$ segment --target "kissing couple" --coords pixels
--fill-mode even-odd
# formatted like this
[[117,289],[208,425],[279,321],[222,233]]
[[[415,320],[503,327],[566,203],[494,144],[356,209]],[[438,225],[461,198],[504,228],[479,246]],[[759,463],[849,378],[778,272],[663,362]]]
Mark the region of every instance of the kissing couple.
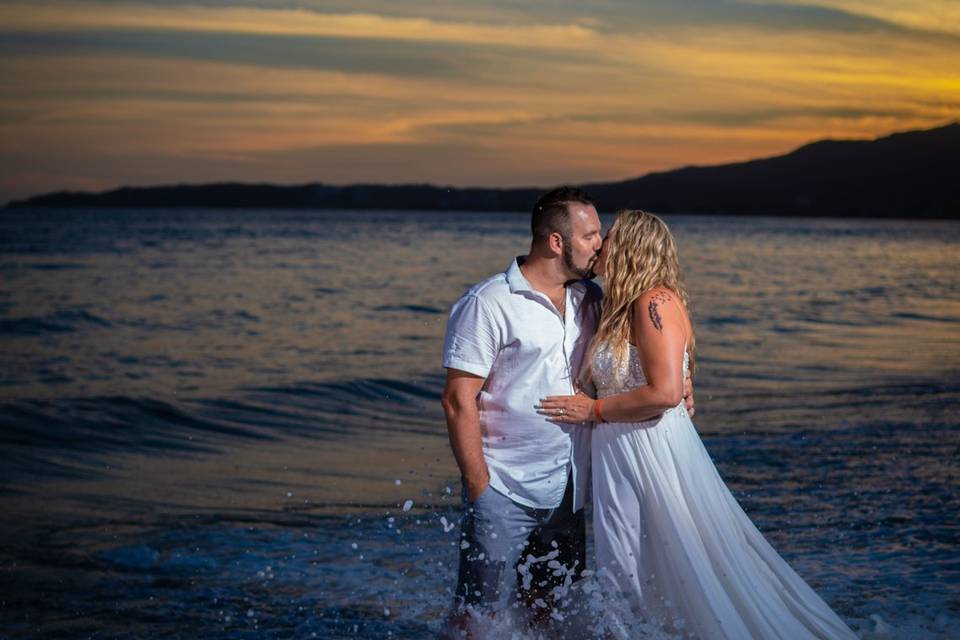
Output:
[[[530,253],[512,261],[507,269],[472,287],[451,309],[442,357],[447,376],[442,400],[452,449],[462,476],[464,505],[457,586],[448,632],[453,637],[501,636],[503,623],[548,634],[562,630],[557,622],[592,616],[602,621],[579,621],[579,628],[603,637],[663,636],[704,640],[784,639],[856,639],[856,635],[777,553],[740,507],[718,473],[695,428],[690,372],[694,369],[695,337],[673,236],[661,218],[640,210],[621,210],[604,237],[594,200],[582,189],[561,186],[543,195],[532,208]],[[589,482],[592,486],[594,565],[587,567],[584,508]],[[593,603],[587,608],[573,606],[577,593]],[[605,289],[590,280],[601,275]]]

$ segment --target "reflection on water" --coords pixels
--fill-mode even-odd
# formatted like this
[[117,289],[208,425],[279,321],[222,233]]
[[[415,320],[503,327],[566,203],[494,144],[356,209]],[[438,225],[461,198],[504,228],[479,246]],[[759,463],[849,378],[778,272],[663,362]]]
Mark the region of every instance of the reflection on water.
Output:
[[[242,387],[363,379],[376,375],[400,381],[435,368],[447,310],[468,285],[500,269],[527,247],[527,218],[522,215],[160,211],[145,213],[4,213],[0,265],[4,284],[0,302],[0,335],[5,347],[0,392],[7,398],[135,393],[153,397],[222,396]],[[716,219],[680,216],[670,220],[677,233],[700,331],[705,375],[724,380],[731,373],[792,387],[825,381],[824,368],[846,380],[943,368],[960,321],[957,291],[957,225],[948,223]]]
[[[0,501],[5,517],[0,533],[0,635],[39,637],[424,637],[436,633],[453,584],[459,498],[439,404],[439,350],[448,307],[469,285],[501,269],[527,246],[526,215],[220,211],[34,212],[0,212]],[[667,219],[678,236],[698,329],[697,425],[723,476],[770,541],[853,626],[882,638],[950,637],[960,610],[960,556],[957,545],[960,370],[960,226],[953,223],[676,217]]]

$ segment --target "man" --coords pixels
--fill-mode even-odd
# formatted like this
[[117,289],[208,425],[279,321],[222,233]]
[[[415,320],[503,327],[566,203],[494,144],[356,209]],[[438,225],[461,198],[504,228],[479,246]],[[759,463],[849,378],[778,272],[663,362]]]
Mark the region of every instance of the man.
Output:
[[575,394],[576,379],[599,320],[601,291],[589,278],[602,245],[601,225],[593,199],[582,189],[561,186],[543,195],[533,208],[531,223],[532,237],[529,255],[516,258],[506,270],[472,287],[453,307],[447,327],[443,356],[447,377],[442,399],[452,449],[462,474],[465,510],[461,526],[460,558],[454,624],[464,631],[477,616],[505,611],[515,588],[522,601],[540,618],[552,611],[562,590],[585,569],[585,530],[583,509],[588,483],[590,456],[590,424],[560,424],[537,413],[536,406],[545,396]]
[[[585,540],[583,508],[589,473],[589,425],[563,425],[548,421],[534,408],[547,395],[575,393],[575,380],[599,317],[600,289],[588,279],[602,244],[601,225],[593,200],[582,190],[562,186],[540,197],[533,210],[531,225],[533,237],[529,254],[513,261],[506,270],[474,286],[454,305],[447,329],[443,360],[448,373],[443,398],[451,445],[462,474],[467,509],[461,524],[461,554],[456,596],[458,608],[476,613],[502,611],[517,579],[517,561],[549,555],[573,577],[585,568]],[[527,579],[527,600],[553,606],[543,575]],[[470,615],[463,610],[457,621],[462,627]],[[537,568],[527,561],[521,570],[525,573]]]

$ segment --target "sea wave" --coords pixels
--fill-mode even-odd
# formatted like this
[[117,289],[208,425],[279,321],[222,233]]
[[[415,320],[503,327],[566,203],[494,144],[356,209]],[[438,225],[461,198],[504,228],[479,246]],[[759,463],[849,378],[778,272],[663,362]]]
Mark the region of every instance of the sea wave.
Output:
[[[415,380],[403,381],[376,378],[343,382],[301,384],[244,388],[232,397],[217,398],[163,399],[123,395],[52,399],[14,400],[0,404],[1,484],[59,476],[88,477],[95,474],[99,464],[113,454],[173,454],[185,452],[218,452],[236,441],[268,441],[286,437],[327,438],[374,434],[381,432],[435,435],[442,432],[442,418],[438,400],[442,382],[440,375],[424,375]],[[69,453],[69,460],[49,465],[49,455]]]
[[82,310],[72,310],[70,311],[61,311],[41,316],[10,318],[0,319],[0,336],[19,337],[34,336],[55,333],[69,333],[91,328],[110,328],[112,323],[95,314]]

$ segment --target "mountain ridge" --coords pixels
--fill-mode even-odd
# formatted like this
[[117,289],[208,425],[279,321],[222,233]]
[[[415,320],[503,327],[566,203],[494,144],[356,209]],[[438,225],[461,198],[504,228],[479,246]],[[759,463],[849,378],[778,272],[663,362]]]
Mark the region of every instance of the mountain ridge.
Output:
[[[960,122],[929,129],[897,132],[871,140],[815,140],[782,155],[718,165],[691,165],[625,180],[584,184],[604,210],[639,207],[662,213],[754,215],[935,218],[960,219]],[[10,202],[6,207],[107,207],[111,208],[192,207],[303,209],[357,209],[493,211],[502,210],[527,211],[544,188],[463,188],[416,184],[395,185],[363,183],[341,186],[312,183],[284,186],[267,183],[222,182],[201,184],[123,187],[99,193],[59,191]]]

